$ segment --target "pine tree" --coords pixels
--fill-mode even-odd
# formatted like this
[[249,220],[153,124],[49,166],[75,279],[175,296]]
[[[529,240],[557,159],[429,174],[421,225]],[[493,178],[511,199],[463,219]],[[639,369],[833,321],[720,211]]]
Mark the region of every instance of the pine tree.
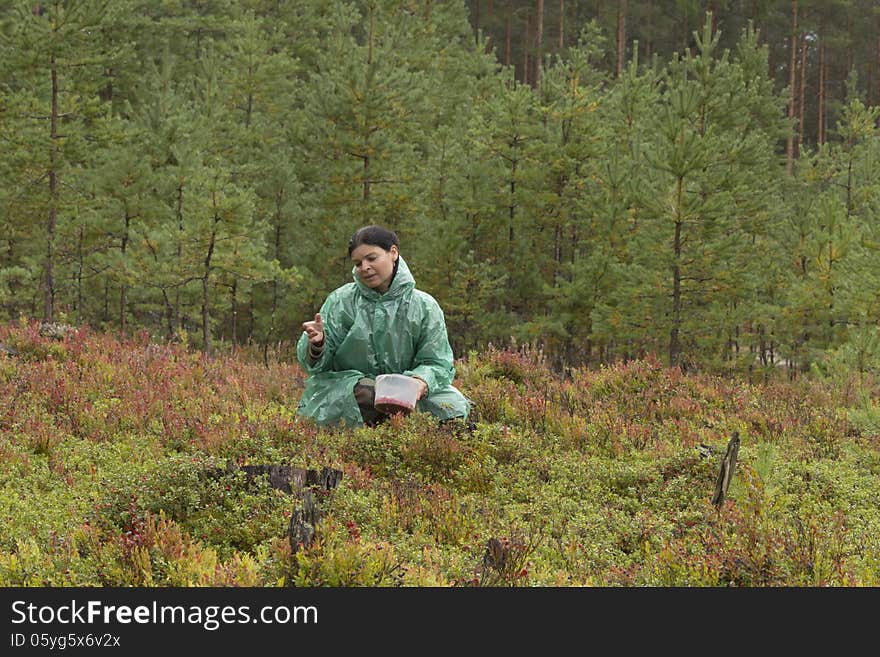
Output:
[[[520,337],[524,339],[542,339],[559,366],[588,360],[595,340],[594,312],[605,297],[606,286],[613,283],[608,271],[618,254],[607,246],[620,235],[613,224],[607,233],[600,229],[596,212],[602,188],[597,182],[600,176],[598,162],[607,158],[606,144],[616,139],[616,131],[606,121],[602,111],[600,89],[605,80],[597,65],[603,56],[602,42],[596,25],[586,27],[576,45],[546,71],[540,90],[542,133],[541,145],[531,157],[537,165],[531,167],[538,177],[534,185],[539,191],[523,199],[523,211],[531,216],[529,242],[536,247],[535,261],[530,270],[543,286],[540,297],[541,306],[535,308]],[[613,217],[618,218],[624,215],[611,210]]]
[[787,315],[790,329],[787,348],[791,358],[805,368],[819,360],[822,353],[843,343],[852,327],[863,326],[877,316],[878,306],[876,285],[880,279],[876,256],[878,245],[875,217],[880,190],[880,170],[877,165],[878,148],[876,122],[880,113],[880,108],[867,108],[851,86],[852,97],[836,127],[841,143],[828,144],[804,156],[800,168],[799,200],[788,226],[785,245],[795,265],[790,286]]
[[[656,326],[668,330],[667,353],[671,364],[685,363],[701,352],[725,357],[731,330],[741,319],[730,312],[753,296],[748,271],[761,271],[759,239],[765,223],[773,218],[761,210],[768,195],[767,180],[775,174],[773,148],[782,128],[767,124],[768,113],[779,106],[779,101],[766,86],[755,85],[754,71],[737,61],[731,62],[727,52],[716,54],[718,36],[713,31],[709,15],[701,33],[695,35],[697,51],[672,61],[666,76],[663,107],[653,133],[656,137],[644,153],[650,168],[641,201],[645,214],[644,230],[640,231],[637,264],[646,275],[637,295],[653,300],[652,316]],[[748,50],[755,51],[754,37],[746,35]]]
[[34,216],[42,217],[42,227],[38,239],[35,226],[29,234],[38,240],[25,247],[11,245],[6,254],[16,263],[7,275],[22,283],[20,269],[24,264],[39,271],[43,320],[54,321],[60,305],[76,301],[75,274],[76,249],[68,247],[79,242],[85,229],[80,220],[80,209],[88,208],[89,200],[77,182],[81,171],[88,166],[95,149],[94,141],[108,110],[99,95],[105,68],[114,56],[102,42],[102,24],[112,18],[114,10],[109,2],[97,0],[62,1],[43,3],[17,2],[3,12],[5,38],[0,49],[3,75],[2,104],[8,120],[5,175],[9,196],[10,221],[22,225],[32,225]]

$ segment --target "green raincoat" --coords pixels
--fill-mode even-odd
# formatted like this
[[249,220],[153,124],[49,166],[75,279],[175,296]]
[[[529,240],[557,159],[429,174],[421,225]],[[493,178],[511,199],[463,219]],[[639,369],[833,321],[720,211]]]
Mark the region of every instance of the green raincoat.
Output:
[[387,292],[380,293],[363,284],[352,270],[355,281],[337,289],[330,294],[320,310],[325,329],[325,346],[321,359],[310,365],[308,336],[304,331],[297,344],[298,360],[309,375],[298,408],[298,414],[312,418],[320,425],[340,423],[359,426],[363,420],[353,393],[354,385],[363,377],[373,378],[381,374],[396,373],[419,377],[427,383],[427,395],[417,402],[416,410],[429,412],[442,419],[468,416],[471,404],[452,384],[455,373],[443,312],[436,300],[429,294],[415,289],[415,281],[403,258],[398,257],[398,269]]

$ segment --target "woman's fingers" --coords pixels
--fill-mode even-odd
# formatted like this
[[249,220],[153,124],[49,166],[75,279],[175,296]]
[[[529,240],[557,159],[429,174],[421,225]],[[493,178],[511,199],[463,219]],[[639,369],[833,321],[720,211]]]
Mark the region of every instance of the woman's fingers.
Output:
[[419,377],[413,377],[420,385],[420,391],[419,389],[418,399],[424,398],[427,392],[428,388],[427,383]]
[[323,323],[319,312],[313,321],[307,321],[302,323],[303,330],[306,332],[310,342],[317,343],[321,343],[324,338],[324,332]]
[[307,331],[312,330],[319,331],[323,331],[323,322],[320,313],[318,313],[314,316],[314,320],[310,321],[302,322],[303,329]]

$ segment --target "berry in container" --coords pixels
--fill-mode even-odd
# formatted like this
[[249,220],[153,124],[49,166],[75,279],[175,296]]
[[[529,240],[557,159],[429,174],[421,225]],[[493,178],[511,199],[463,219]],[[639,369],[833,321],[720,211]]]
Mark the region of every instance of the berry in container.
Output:
[[375,396],[374,407],[379,411],[387,414],[400,413],[407,413],[413,410],[416,404],[420,388],[419,381],[412,377],[400,374],[386,374],[375,377]]

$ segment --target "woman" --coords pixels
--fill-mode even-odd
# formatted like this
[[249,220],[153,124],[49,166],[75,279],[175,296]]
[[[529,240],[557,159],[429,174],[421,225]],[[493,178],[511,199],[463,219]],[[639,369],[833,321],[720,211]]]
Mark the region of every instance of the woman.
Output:
[[379,374],[396,373],[412,376],[420,382],[421,388],[416,410],[428,412],[443,420],[467,417],[471,404],[452,384],[455,373],[443,312],[433,296],[415,289],[415,282],[399,251],[399,242],[396,233],[379,226],[367,226],[356,231],[349,242],[348,251],[352,261],[354,281],[331,292],[313,321],[304,322],[297,348],[298,360],[309,375],[298,408],[298,414],[314,419],[319,424],[374,424],[386,417],[374,409],[374,378]]

